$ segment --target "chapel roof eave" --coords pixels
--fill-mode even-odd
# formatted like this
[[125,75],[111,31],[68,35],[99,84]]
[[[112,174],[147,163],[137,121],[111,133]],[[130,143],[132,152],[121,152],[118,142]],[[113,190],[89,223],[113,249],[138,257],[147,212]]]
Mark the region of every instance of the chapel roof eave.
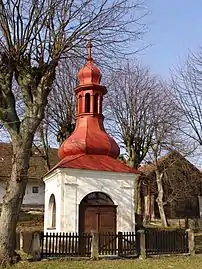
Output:
[[140,174],[138,170],[134,168],[132,168],[121,162],[117,160],[112,157],[104,155],[99,155],[81,154],[77,154],[79,155],[71,156],[67,156],[61,160],[58,164],[49,171],[45,176],[52,172],[58,168],[67,168],[84,170],[97,171],[111,172],[118,173],[136,174],[138,175]]

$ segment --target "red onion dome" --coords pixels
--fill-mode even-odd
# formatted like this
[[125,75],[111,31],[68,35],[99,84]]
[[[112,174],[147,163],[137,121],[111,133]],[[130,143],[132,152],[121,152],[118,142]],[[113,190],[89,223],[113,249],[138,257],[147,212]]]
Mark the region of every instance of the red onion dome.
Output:
[[120,151],[119,147],[113,138],[106,133],[102,124],[102,119],[99,120],[97,117],[92,117],[84,117],[77,119],[76,127],[74,131],[70,137],[65,140],[61,146],[58,151],[58,156],[62,159],[67,156],[74,155],[82,154],[103,155],[110,156],[116,159],[119,155]]
[[79,85],[99,84],[100,84],[101,77],[101,73],[99,68],[91,61],[93,60],[88,60],[84,67],[80,69],[80,71],[78,73]]

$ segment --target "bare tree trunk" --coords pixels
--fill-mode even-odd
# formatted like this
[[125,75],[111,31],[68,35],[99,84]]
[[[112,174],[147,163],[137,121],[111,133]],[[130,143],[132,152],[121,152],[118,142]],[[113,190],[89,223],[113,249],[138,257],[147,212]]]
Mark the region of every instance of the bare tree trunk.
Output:
[[163,174],[161,173],[157,170],[155,171],[156,173],[156,180],[157,184],[158,192],[157,202],[160,216],[163,228],[164,227],[168,227],[168,224],[167,219],[165,213],[163,202],[163,193],[164,195],[162,181]]
[[135,179],[134,186],[134,207],[135,217],[137,228],[138,228],[142,227],[143,223],[142,218],[142,211],[141,202],[140,187],[141,187],[140,184],[140,178],[136,178],[138,179]]
[[17,139],[13,140],[13,151],[12,166],[11,177],[7,184],[6,192],[3,198],[2,210],[0,220],[0,260],[1,264],[10,264],[16,261],[18,257],[15,253],[15,246],[13,242],[15,242],[16,232],[16,228],[19,215],[25,191],[28,175],[29,161],[32,143],[32,137],[22,139],[18,137]]
[[[141,184],[141,183],[139,176],[134,182],[134,209],[136,225],[137,229],[141,227],[142,227],[143,223],[142,218],[141,198],[140,194]],[[133,146],[128,139],[127,148],[129,157],[127,163],[130,167],[135,168],[137,168],[136,163],[135,155],[134,151],[134,147]]]

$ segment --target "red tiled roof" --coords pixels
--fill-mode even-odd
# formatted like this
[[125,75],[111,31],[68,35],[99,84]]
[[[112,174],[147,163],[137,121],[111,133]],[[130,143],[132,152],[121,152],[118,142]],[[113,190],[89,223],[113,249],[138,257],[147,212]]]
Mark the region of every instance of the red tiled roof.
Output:
[[71,156],[67,156],[63,159],[54,167],[50,170],[50,172],[56,169],[57,168],[67,168],[80,169],[84,169],[98,171],[107,171],[111,172],[128,173],[138,174],[139,173],[136,169],[132,168],[117,160],[109,156],[103,155],[95,155],[83,154],[79,154],[77,155]]
[[[201,171],[189,161],[180,153],[178,151],[172,150],[174,151],[170,151],[167,155],[163,156],[158,159],[158,167],[161,171],[169,168],[173,168],[174,167],[176,171],[179,170],[181,170],[182,172],[183,168],[187,172],[189,168],[190,173],[194,173],[201,177],[202,175]],[[147,176],[152,177],[152,173],[153,174],[155,178],[155,164],[153,163],[149,163],[151,164],[145,164],[139,167],[138,169],[140,173],[142,173]]]

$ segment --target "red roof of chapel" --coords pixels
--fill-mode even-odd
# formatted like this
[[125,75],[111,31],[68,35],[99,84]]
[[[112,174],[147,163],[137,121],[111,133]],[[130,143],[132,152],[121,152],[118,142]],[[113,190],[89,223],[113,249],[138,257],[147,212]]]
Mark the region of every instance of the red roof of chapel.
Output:
[[[74,90],[77,95],[78,102],[81,101],[81,105],[78,104],[77,111],[76,126],[74,132],[62,144],[58,151],[58,155],[61,160],[52,170],[59,168],[67,168],[84,169],[98,171],[107,171],[123,173],[131,173],[136,174],[138,171],[127,166],[116,159],[119,154],[119,147],[113,138],[108,135],[103,126],[102,103],[102,97],[107,91],[104,86],[100,85],[101,75],[100,69],[94,64],[91,54],[91,49],[92,45],[88,43],[88,53],[87,62],[78,74],[79,82],[79,86]],[[90,93],[90,111],[86,111],[86,93]],[[96,95],[100,96],[97,104],[98,110],[95,111],[94,104]]]
[[52,170],[54,170],[57,168],[67,168],[80,169],[84,169],[96,171],[119,172],[117,173],[129,173],[138,174],[138,171],[113,158],[109,156],[103,155],[95,155],[83,154],[79,154],[77,155],[67,156],[58,163]]

